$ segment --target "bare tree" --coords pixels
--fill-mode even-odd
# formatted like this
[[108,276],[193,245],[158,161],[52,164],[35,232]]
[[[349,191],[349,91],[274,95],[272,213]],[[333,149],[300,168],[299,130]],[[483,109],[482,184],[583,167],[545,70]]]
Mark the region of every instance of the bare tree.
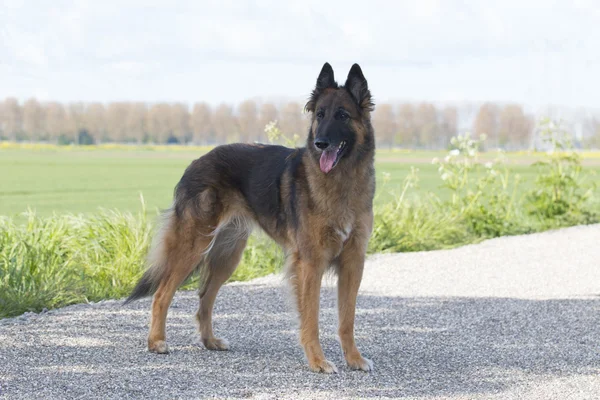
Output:
[[288,102],[283,107],[280,114],[279,126],[284,134],[290,137],[295,134],[301,135],[308,129],[308,122],[306,118],[304,118],[302,112],[303,108],[298,102]]
[[85,124],[90,134],[96,142],[107,141],[108,139],[107,134],[106,111],[105,106],[101,103],[91,103],[86,107],[85,118]]
[[107,120],[107,127],[109,139],[113,142],[121,142],[125,141],[127,134],[125,121],[129,112],[129,103],[123,102],[113,102],[108,105],[106,116]]
[[145,103],[139,102],[130,104],[125,123],[126,133],[127,131],[127,137],[133,140],[138,144],[143,143],[146,138],[147,130],[146,124],[147,120],[147,107]]
[[213,139],[211,135],[212,128],[211,127],[211,107],[206,103],[196,103],[193,108],[190,124],[193,134],[193,139],[194,143],[199,144],[204,143],[204,144],[212,142]]
[[238,120],[240,135],[240,141],[245,142],[250,142],[256,140],[258,136],[258,119],[256,103],[252,100],[246,100],[239,105],[238,112]]
[[68,109],[67,131],[64,133],[71,137],[74,143],[79,143],[79,136],[85,129],[85,106],[83,102],[78,102],[69,104]]
[[191,141],[192,137],[192,132],[190,128],[190,120],[189,107],[182,103],[175,103],[170,106],[170,132],[172,136],[176,138],[178,142],[185,143]]
[[415,119],[415,125],[418,138],[416,146],[429,148],[433,147],[438,130],[437,112],[435,106],[430,103],[422,103],[416,108]]
[[588,147],[595,149],[600,148],[600,118],[597,116],[592,116],[585,119],[583,126],[584,136],[584,144]]
[[34,141],[38,141],[44,137],[44,111],[40,103],[34,98],[27,100],[23,106],[23,130],[28,139]]
[[64,107],[61,103],[55,102],[50,102],[45,105],[46,125],[46,129],[51,140],[56,141],[63,135],[67,132],[67,115],[65,111]]
[[500,114],[499,122],[498,137],[500,145],[509,149],[525,148],[530,141],[532,131],[534,126],[532,118],[526,115],[520,105],[510,104],[505,106]]
[[15,141],[17,140],[18,136],[22,131],[22,111],[18,101],[16,98],[9,97],[5,99],[3,107],[2,120],[3,129],[4,133],[10,140]]
[[500,145],[498,134],[498,107],[491,103],[485,103],[480,107],[475,119],[473,127],[473,134],[477,137],[483,134],[487,135],[489,143],[496,147]]
[[396,143],[406,147],[407,146],[414,146],[416,142],[417,138],[415,123],[415,110],[413,105],[409,103],[404,103],[399,108],[397,114],[397,134],[395,140]]
[[452,137],[457,135],[458,123],[458,111],[456,107],[452,106],[448,106],[443,109],[441,119],[440,133],[439,142],[440,147],[447,147],[449,144]]
[[377,137],[380,143],[391,148],[393,146],[397,130],[396,117],[393,108],[390,104],[385,103],[379,105],[373,115],[373,127],[377,133]]
[[271,122],[278,120],[279,115],[277,109],[275,105],[271,103],[263,103],[260,109],[259,124],[260,128],[259,131],[259,135],[257,139],[259,141],[265,141],[266,135],[264,131],[266,125]]
[[153,105],[149,110],[147,115],[148,119],[147,125],[150,136],[154,142],[161,143],[165,143],[172,133],[170,130],[171,126],[170,115],[170,105],[166,103],[159,103]]
[[237,122],[233,112],[232,107],[226,104],[220,104],[216,109],[213,115],[213,125],[216,136],[216,140],[221,143],[225,143],[229,141],[234,141],[237,136]]

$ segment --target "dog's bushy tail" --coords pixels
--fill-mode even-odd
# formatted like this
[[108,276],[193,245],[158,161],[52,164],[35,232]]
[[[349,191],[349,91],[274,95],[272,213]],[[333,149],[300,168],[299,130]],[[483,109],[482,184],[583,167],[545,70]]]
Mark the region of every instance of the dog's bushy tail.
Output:
[[163,213],[161,222],[157,233],[154,237],[151,247],[149,251],[146,263],[148,268],[138,282],[129,297],[125,300],[124,305],[131,302],[147,296],[153,295],[156,291],[160,283],[164,276],[167,265],[167,259],[165,239],[166,237],[174,227],[175,214],[173,208],[171,208]]

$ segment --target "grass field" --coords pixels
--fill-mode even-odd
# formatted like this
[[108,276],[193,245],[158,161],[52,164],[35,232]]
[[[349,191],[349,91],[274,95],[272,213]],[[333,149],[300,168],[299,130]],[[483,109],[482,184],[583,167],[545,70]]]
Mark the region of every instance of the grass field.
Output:
[[[47,216],[56,213],[92,213],[102,208],[136,212],[140,210],[140,192],[144,197],[148,212],[152,215],[159,209],[168,207],[172,197],[173,189],[188,164],[194,159],[206,152],[206,148],[166,147],[130,148],[124,147],[94,149],[60,148],[49,146],[34,148],[0,148],[0,215],[15,215],[31,207],[39,216]],[[399,190],[411,167],[419,168],[420,190],[411,192],[411,196],[418,196],[429,191],[435,193],[443,199],[450,193],[441,189],[437,167],[430,162],[435,157],[443,158],[444,152],[378,150],[377,156],[378,196],[376,201],[380,204],[388,202],[392,197],[390,191]],[[509,161],[513,164],[511,168],[524,178],[522,189],[529,187],[535,175],[535,169],[529,167],[536,157],[528,154],[509,154]],[[587,168],[600,171],[600,154],[585,158]],[[385,187],[381,184],[384,173],[389,173],[390,178]]]

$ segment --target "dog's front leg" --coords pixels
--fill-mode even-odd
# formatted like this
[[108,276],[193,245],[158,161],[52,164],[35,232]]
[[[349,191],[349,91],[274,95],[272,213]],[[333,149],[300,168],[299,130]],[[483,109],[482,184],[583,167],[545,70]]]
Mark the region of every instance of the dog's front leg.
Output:
[[363,357],[355,344],[354,333],[355,312],[357,296],[362,278],[364,266],[366,245],[369,230],[362,232],[358,231],[356,235],[352,236],[340,255],[339,259],[338,276],[338,311],[339,325],[338,330],[342,349],[349,368],[367,371],[373,370],[373,363],[368,359]]
[[337,373],[337,367],[325,358],[319,340],[319,306],[321,282],[325,267],[324,263],[315,261],[308,261],[297,258],[292,266],[292,275],[291,282],[294,288],[300,320],[300,342],[303,348],[310,368],[316,372],[333,373]]

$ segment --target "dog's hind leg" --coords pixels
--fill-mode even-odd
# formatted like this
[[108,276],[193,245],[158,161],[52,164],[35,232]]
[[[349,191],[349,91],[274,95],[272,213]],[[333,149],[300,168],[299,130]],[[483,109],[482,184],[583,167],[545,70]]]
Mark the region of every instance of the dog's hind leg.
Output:
[[167,264],[162,278],[154,296],[152,307],[150,332],[148,338],[148,350],[161,354],[168,353],[168,347],[166,343],[166,319],[169,306],[177,289],[193,271],[199,264],[203,256],[203,252],[211,240],[201,237],[195,238],[186,238],[180,242],[175,244],[168,252],[166,260]]
[[229,278],[235,270],[241,259],[242,254],[247,242],[249,231],[246,227],[230,223],[219,231],[206,259],[206,265],[203,267],[207,268],[205,282],[201,282],[202,286],[199,294],[200,298],[200,304],[196,316],[198,322],[201,339],[205,347],[210,350],[228,350],[228,343],[224,339],[220,339],[214,336],[212,324],[212,313],[215,300],[218,292],[221,287]]

